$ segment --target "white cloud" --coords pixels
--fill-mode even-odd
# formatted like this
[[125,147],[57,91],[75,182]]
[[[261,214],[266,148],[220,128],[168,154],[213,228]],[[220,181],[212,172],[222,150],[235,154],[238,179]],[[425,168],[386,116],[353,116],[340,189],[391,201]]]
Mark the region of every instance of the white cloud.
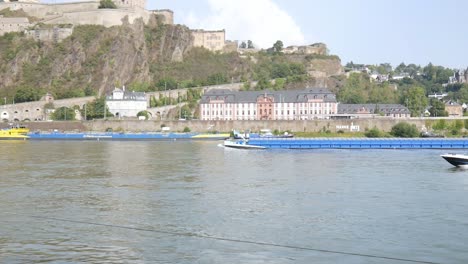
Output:
[[271,47],[277,40],[282,40],[285,46],[305,43],[305,38],[301,30],[292,17],[271,0],[207,0],[210,9],[208,14],[202,18],[197,16],[192,13],[184,17],[182,22],[192,28],[200,28],[209,30],[226,29],[227,39],[234,40],[252,40],[258,47],[265,48]]

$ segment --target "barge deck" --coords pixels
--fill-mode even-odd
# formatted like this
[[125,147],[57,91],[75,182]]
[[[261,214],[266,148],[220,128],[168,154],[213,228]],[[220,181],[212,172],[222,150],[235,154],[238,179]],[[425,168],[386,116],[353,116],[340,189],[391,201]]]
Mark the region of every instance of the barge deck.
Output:
[[251,138],[248,143],[251,145],[260,146],[271,149],[468,149],[468,138],[412,138],[408,139],[402,138],[293,138],[289,139],[285,138]]

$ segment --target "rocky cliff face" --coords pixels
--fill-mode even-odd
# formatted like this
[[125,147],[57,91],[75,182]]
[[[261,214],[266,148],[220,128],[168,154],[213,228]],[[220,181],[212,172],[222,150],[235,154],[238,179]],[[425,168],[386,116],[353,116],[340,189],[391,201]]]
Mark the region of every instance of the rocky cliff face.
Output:
[[[35,91],[35,95],[27,97],[29,101],[38,99],[48,91],[58,98],[81,97],[91,95],[102,95],[109,92],[116,86],[125,86],[142,91],[153,91],[166,88],[171,89],[225,83],[257,80],[259,76],[271,76],[271,64],[301,63],[310,77],[307,83],[297,82],[285,88],[322,87],[330,87],[329,83],[330,77],[342,74],[342,67],[339,57],[320,54],[275,55],[261,54],[252,54],[250,58],[241,58],[237,52],[225,53],[214,53],[202,48],[194,48],[192,35],[189,28],[179,25],[164,25],[158,21],[158,17],[153,16],[146,25],[140,19],[133,22],[123,21],[123,25],[109,28],[93,25],[75,26],[72,35],[59,43],[35,41],[21,33],[10,33],[0,38],[0,98],[13,98],[21,89],[27,92]],[[268,63],[260,64],[260,57]]]
[[9,34],[0,39],[0,91],[6,92],[15,90],[19,86],[33,86],[38,89],[47,90],[60,94],[67,93],[85,92],[87,87],[101,94],[111,89],[115,85],[121,85],[136,82],[149,82],[158,77],[158,73],[151,70],[151,65],[160,64],[182,60],[184,54],[192,48],[192,40],[190,30],[185,26],[161,25],[154,16],[146,26],[142,21],[137,21],[132,24],[125,22],[123,26],[107,28],[99,26],[81,26],[75,27],[73,35],[60,43],[52,43],[36,42],[20,34]]

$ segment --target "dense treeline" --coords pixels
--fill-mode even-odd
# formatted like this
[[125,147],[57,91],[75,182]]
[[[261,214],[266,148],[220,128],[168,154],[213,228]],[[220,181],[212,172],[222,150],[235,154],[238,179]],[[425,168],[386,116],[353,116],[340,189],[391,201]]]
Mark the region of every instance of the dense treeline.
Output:
[[[436,66],[431,63],[424,67],[413,64],[405,65],[403,62],[394,69],[389,63],[384,64],[365,66],[368,68],[361,73],[351,73],[349,77],[337,95],[339,101],[345,103],[398,103],[407,106],[410,110],[413,116],[421,116],[428,107],[432,116],[443,116],[447,115],[444,109],[444,103],[438,100],[429,100],[427,95],[446,93],[449,95],[444,99],[457,101],[461,104],[468,101],[468,84],[462,83],[449,84],[449,78],[455,75],[455,70],[440,66]],[[371,74],[377,74],[388,76],[388,80],[382,82],[372,81]],[[365,67],[356,65],[351,62],[345,66],[348,70],[357,68],[362,69]]]

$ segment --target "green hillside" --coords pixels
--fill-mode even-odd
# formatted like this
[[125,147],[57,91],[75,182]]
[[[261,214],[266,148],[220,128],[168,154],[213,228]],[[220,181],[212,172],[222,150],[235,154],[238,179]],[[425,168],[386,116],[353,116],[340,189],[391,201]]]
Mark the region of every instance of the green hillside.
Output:
[[[227,53],[211,52],[205,49],[192,47],[191,33],[187,27],[179,25],[162,25],[157,18],[153,17],[147,25],[139,21],[109,28],[94,25],[76,26],[72,35],[59,43],[36,41],[22,33],[8,33],[0,38],[0,98],[6,97],[10,103],[13,99],[17,102],[38,100],[46,92],[52,93],[57,99],[105,94],[117,86],[125,85],[136,91],[151,91],[238,82],[259,81],[257,89],[272,88],[277,89],[305,85],[314,79],[307,74],[311,66],[311,61],[327,61],[336,67],[341,67],[340,60],[335,56],[327,56],[313,57],[284,55],[278,52],[263,52],[241,56],[237,52]],[[276,78],[276,82],[269,81]]]

